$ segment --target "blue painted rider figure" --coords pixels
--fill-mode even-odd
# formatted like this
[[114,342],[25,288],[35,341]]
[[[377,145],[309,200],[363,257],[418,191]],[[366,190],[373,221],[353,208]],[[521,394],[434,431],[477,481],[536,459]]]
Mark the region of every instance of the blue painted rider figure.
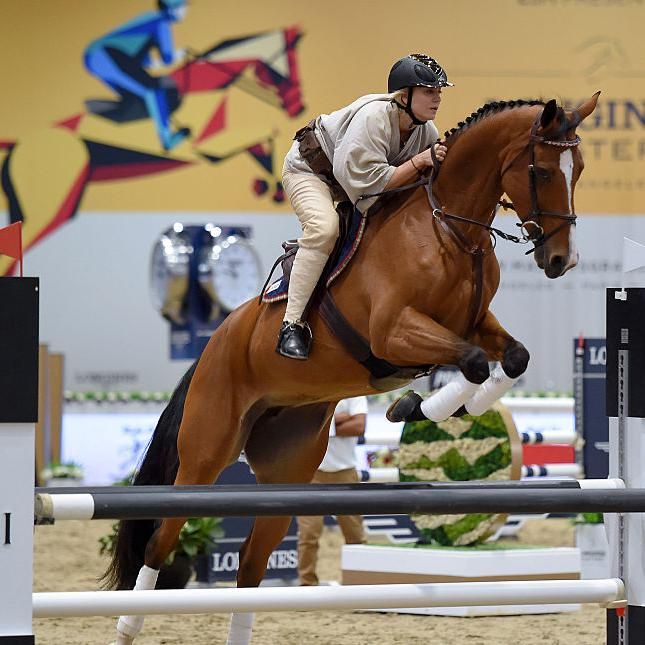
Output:
[[158,9],[139,16],[92,42],[85,51],[84,62],[87,69],[117,93],[125,103],[135,97],[143,101],[149,115],[154,121],[160,141],[165,151],[169,151],[190,134],[185,128],[173,132],[170,125],[170,113],[165,89],[162,84],[163,76],[154,77],[145,70],[152,62],[151,49],[157,49],[163,63],[169,65],[179,59],[179,53],[174,49],[171,24],[183,20],[186,13],[186,0],[158,0]]
[[288,300],[276,350],[281,356],[303,360],[308,358],[313,338],[310,327],[303,318],[308,303],[336,241],[339,231],[339,220],[334,203],[342,198],[349,199],[364,214],[374,202],[375,198],[358,201],[360,195],[377,193],[412,183],[432,165],[432,146],[439,160],[444,159],[446,148],[436,143],[440,136],[433,122],[440,104],[442,88],[452,86],[444,70],[434,58],[421,54],[411,54],[397,61],[391,69],[388,79],[388,93],[362,96],[347,106],[331,113],[321,115],[299,132],[285,159],[283,171],[283,186],[302,227],[303,232],[290,276]]

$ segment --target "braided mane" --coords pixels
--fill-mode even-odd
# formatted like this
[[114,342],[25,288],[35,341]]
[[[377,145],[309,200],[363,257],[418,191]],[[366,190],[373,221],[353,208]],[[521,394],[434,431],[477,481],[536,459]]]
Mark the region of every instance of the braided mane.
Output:
[[472,125],[491,115],[497,114],[505,110],[526,106],[545,105],[545,102],[541,100],[530,100],[519,99],[508,101],[496,101],[485,104],[462,121],[459,122],[457,126],[449,130],[444,133],[444,144],[450,145],[455,139]]

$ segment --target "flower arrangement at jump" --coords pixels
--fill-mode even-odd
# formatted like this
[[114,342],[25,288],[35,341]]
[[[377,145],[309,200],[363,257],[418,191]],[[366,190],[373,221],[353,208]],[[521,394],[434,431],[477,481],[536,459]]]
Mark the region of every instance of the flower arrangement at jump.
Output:
[[[403,482],[432,481],[505,480],[519,478],[521,463],[521,452],[513,451],[513,442],[519,446],[519,438],[509,412],[499,403],[480,416],[452,417],[443,422],[423,421],[406,423],[402,432],[398,456],[399,478]],[[478,513],[457,515],[416,515],[410,516],[421,534],[420,543],[447,546],[468,546],[483,542],[505,523],[507,515]]]

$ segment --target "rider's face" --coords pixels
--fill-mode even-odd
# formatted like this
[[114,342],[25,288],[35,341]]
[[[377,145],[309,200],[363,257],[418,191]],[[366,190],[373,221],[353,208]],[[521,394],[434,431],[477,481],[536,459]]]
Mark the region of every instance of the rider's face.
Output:
[[442,98],[442,88],[424,87],[415,87],[412,96],[412,109],[417,118],[423,121],[434,119],[439,108]]

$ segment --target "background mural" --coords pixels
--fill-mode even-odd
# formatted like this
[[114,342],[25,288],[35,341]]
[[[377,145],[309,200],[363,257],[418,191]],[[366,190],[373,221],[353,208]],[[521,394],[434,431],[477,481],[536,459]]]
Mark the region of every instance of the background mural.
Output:
[[[0,224],[25,216],[25,242],[41,240],[25,257],[26,273],[43,276],[43,337],[68,356],[67,386],[83,388],[88,374],[132,374],[131,387],[170,387],[186,365],[168,363],[165,322],[152,310],[148,296],[148,258],[156,236],[174,221],[253,227],[256,246],[266,270],[278,254],[280,240],[297,235],[298,227],[282,197],[279,178],[282,161],[294,131],[318,113],[332,110],[365,93],[382,91],[391,62],[411,51],[428,52],[442,61],[456,87],[446,90],[436,125],[444,132],[491,98],[555,98],[571,106],[602,89],[599,108],[581,129],[586,168],[576,194],[582,265],[559,282],[544,283],[517,248],[500,250],[506,273],[493,309],[510,324],[511,331],[533,339],[533,363],[529,383],[567,387],[571,371],[539,356],[561,346],[553,332],[550,313],[557,302],[563,361],[567,362],[572,334],[602,335],[602,289],[620,279],[620,242],[624,233],[645,242],[645,50],[639,30],[645,16],[644,0],[496,0],[485,5],[467,0],[409,2],[401,12],[384,2],[326,2],[324,12],[315,4],[286,0],[279,3],[248,1],[242,11],[233,3],[191,0],[182,19],[183,0],[168,0],[160,15],[153,0],[115,0],[105,3],[74,0],[4,2],[0,33],[0,76],[3,80],[3,99],[0,103],[0,163],[3,167]],[[80,335],[89,326],[111,351],[87,347]],[[0,256],[0,275],[10,270],[12,261]],[[527,312],[545,312],[540,324]],[[499,223],[513,227],[511,216],[502,216]],[[97,309],[104,317],[88,319]]]

